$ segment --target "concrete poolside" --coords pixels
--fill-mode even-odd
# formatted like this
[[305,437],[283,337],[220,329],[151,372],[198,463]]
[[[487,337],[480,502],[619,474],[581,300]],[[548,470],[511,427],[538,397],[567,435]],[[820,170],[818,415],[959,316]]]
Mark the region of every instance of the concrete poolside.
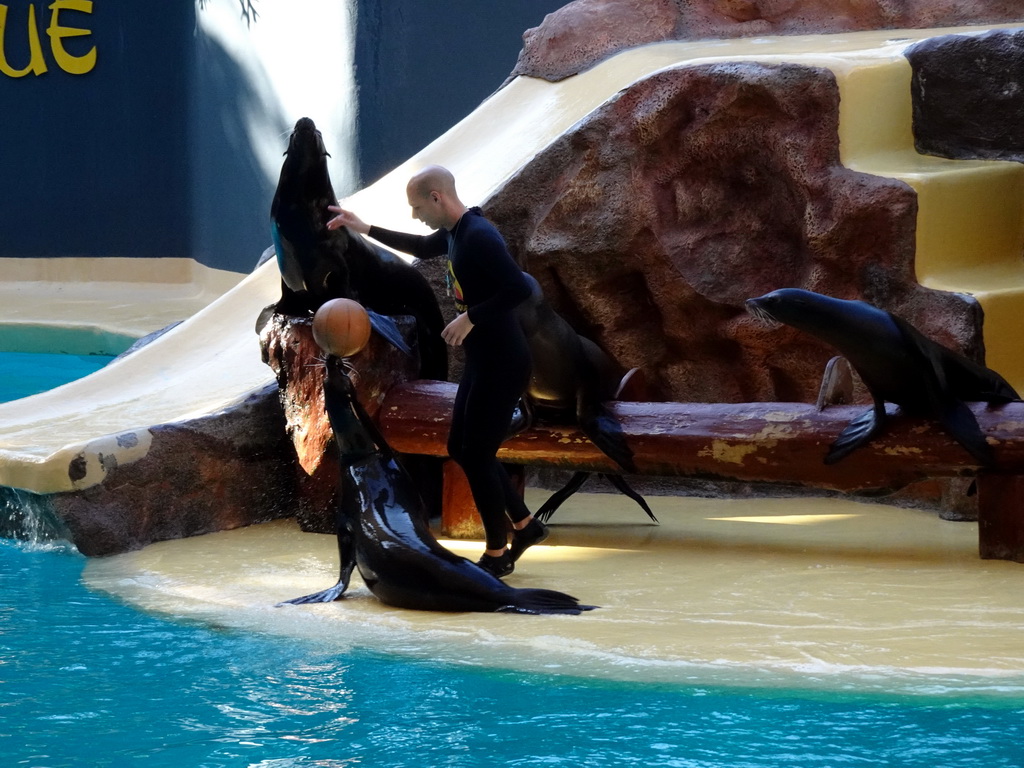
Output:
[[[802,499],[717,500],[673,497],[648,497],[662,525],[649,525],[643,513],[622,497],[592,493],[575,496],[556,514],[549,542],[525,556],[509,585],[561,589],[601,608],[578,617],[535,617],[500,614],[442,614],[394,609],[380,604],[356,577],[348,598],[331,604],[274,607],[279,601],[324,588],[337,580],[337,553],[334,536],[303,534],[290,520],[151,546],[141,551],[87,563],[86,583],[146,611],[244,632],[260,632],[328,645],[343,652],[351,647],[526,671],[631,680],[869,690],[933,695],[966,690],[984,696],[1019,695],[1024,688],[1024,565],[977,559],[977,525],[941,520],[933,513],[844,500]],[[471,559],[479,555],[479,542],[444,542]],[[527,501],[536,508],[547,492],[529,489]]]

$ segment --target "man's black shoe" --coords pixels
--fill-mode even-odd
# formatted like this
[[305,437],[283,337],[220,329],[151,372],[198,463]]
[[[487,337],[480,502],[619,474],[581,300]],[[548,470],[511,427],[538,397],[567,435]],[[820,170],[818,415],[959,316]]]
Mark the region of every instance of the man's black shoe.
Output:
[[502,555],[495,557],[484,553],[476,564],[498,578],[502,578],[513,573],[515,566],[508,549]]
[[517,530],[513,532],[511,545],[508,552],[513,563],[518,560],[525,550],[529,547],[542,542],[549,537],[549,531],[546,525],[534,518],[521,530]]

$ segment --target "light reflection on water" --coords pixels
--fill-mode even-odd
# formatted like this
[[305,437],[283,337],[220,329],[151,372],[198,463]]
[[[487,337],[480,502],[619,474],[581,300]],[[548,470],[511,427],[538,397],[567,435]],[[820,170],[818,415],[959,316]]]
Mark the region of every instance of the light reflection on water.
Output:
[[57,545],[34,546],[2,540],[0,550],[0,710],[0,753],[11,766],[121,766],[145,759],[147,766],[260,767],[338,766],[623,765],[712,767],[882,765],[919,766],[1017,766],[1024,727],[1024,697],[990,700],[859,695],[590,681],[395,658],[365,650],[338,654],[325,642],[285,640],[159,620],[84,589],[78,582],[85,559]]

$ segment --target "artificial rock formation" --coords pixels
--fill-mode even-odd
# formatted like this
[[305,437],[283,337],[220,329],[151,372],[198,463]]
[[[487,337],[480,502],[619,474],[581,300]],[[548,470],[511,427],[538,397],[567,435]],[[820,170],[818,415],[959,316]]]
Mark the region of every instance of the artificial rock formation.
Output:
[[[85,489],[43,496],[39,502],[50,507],[59,533],[71,540],[83,555],[104,556],[141,548],[151,543],[231,529],[295,514],[294,456],[287,441],[275,386],[271,384],[222,412],[187,421],[149,427],[151,444],[146,455],[131,463],[119,465],[111,458],[100,457],[105,469],[103,482]],[[84,456],[73,460],[69,470],[73,479]],[[134,432],[116,436],[120,442],[138,439]]]
[[852,171],[840,165],[837,130],[839,93],[831,71],[800,66],[731,63],[679,68],[661,72],[631,86],[561,137],[504,185],[484,206],[525,268],[539,280],[550,303],[582,333],[598,342],[624,369],[641,368],[659,400],[689,402],[814,401],[824,365],[836,351],[790,327],[767,327],[744,312],[744,300],[781,287],[800,287],[843,298],[862,298],[899,314],[942,343],[975,357],[981,355],[980,308],[967,297],[924,289],[914,275],[916,194],[902,182]]
[[1018,0],[576,0],[544,18],[543,24],[524,33],[524,46],[512,75],[539,77],[554,81],[569,77],[626,48],[662,41],[831,33],[878,29],[932,28],[973,24],[1012,22],[1024,19],[1024,12]]

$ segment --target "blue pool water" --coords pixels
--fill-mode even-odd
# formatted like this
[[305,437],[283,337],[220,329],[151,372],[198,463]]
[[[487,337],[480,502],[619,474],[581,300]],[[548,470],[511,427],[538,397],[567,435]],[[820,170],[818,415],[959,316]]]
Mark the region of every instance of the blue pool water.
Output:
[[264,768],[429,766],[625,766],[701,768],[888,766],[935,768],[1021,766],[1024,737],[1024,697],[999,699],[909,698],[688,686],[605,683],[388,658],[386,649],[342,654],[322,645],[167,621],[146,615],[85,589],[79,581],[85,560],[71,550],[0,540],[0,753],[3,765],[55,768],[146,765],[155,768]]
[[102,368],[113,359],[114,355],[92,354],[85,355],[37,352],[0,351],[0,402],[6,402],[39,393],[81,378]]

